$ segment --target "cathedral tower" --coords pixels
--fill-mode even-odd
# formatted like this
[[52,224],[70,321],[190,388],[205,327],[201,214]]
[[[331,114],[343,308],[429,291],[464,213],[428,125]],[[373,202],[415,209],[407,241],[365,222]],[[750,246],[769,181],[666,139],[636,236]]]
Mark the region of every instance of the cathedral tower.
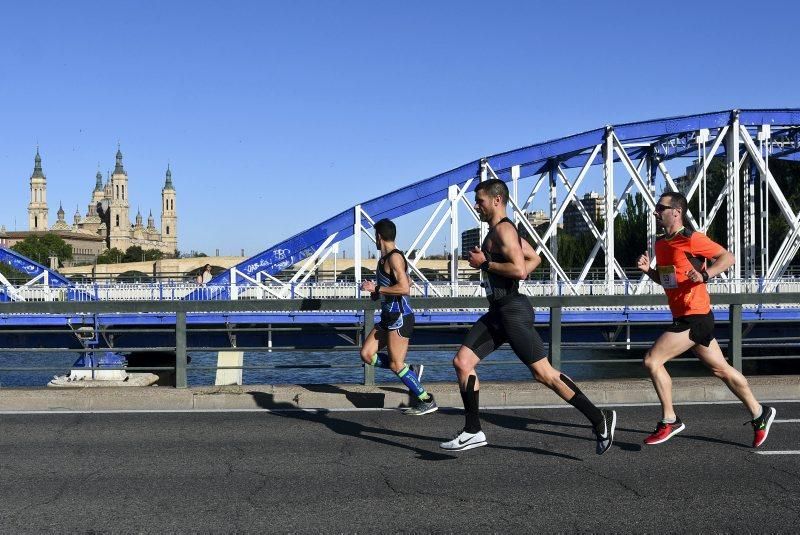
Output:
[[121,150],[118,148],[116,155],[116,163],[114,171],[111,177],[111,194],[112,194],[110,206],[110,235],[111,247],[117,247],[124,251],[130,238],[131,228],[130,229],[128,190],[128,177],[123,167]]
[[34,170],[30,178],[30,200],[28,208],[29,222],[29,231],[46,231],[48,228],[48,211],[46,195],[46,178],[42,170],[41,163],[41,158],[37,147]]
[[162,190],[162,206],[161,225],[162,241],[165,245],[169,245],[173,253],[177,248],[177,215],[175,203],[176,197],[176,193],[172,181],[171,171],[168,165],[166,173],[165,185]]

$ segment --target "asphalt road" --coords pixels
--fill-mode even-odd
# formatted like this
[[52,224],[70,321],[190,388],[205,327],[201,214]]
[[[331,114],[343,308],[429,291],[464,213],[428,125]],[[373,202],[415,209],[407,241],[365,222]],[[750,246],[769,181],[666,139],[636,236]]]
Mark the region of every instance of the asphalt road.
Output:
[[[662,446],[640,446],[659,415],[657,406],[618,408],[619,425],[614,448],[602,457],[596,455],[589,427],[574,409],[540,409],[485,411],[483,419],[490,446],[448,455],[437,444],[459,430],[464,420],[460,412],[442,412],[414,418],[392,411],[348,412],[78,414],[0,415],[0,533],[41,532],[284,532],[288,531],[367,532],[797,532],[800,525],[800,454],[757,455],[749,446],[752,432],[741,405],[685,405],[678,410],[688,429]],[[800,451],[800,403],[779,403],[777,420],[799,420],[776,423],[762,451]]]

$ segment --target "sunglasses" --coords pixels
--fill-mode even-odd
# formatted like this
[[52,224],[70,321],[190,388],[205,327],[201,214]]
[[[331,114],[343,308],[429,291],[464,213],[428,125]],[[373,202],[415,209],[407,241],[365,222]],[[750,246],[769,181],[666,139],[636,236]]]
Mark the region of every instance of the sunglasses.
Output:
[[660,204],[656,204],[655,209],[656,212],[660,213],[668,209],[672,209],[676,208],[671,206]]

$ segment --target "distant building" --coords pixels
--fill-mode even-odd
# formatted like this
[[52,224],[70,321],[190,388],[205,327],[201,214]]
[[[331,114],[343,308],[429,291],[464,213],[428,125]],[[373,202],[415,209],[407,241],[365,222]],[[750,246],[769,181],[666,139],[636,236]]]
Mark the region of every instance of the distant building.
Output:
[[[101,253],[106,249],[105,240],[100,236],[75,232],[68,230],[60,230],[50,229],[49,232],[58,236],[64,240],[72,249],[73,259],[65,264],[70,265],[92,264]],[[0,244],[6,247],[10,247],[23,240],[30,235],[37,234],[29,231],[0,231]],[[31,259],[38,262],[46,264],[48,259]]]
[[[468,252],[475,247],[480,247],[480,228],[476,227],[462,232],[461,235],[461,259],[468,259]],[[550,223],[550,216],[543,210],[538,210],[527,213],[526,217],[529,222],[534,228],[540,234],[546,231]],[[526,234],[522,228],[520,232]]]
[[[161,230],[157,230],[151,210],[145,227],[140,211],[132,224],[129,218],[128,177],[123,166],[121,149],[117,151],[115,170],[104,185],[99,170],[86,214],[82,216],[77,209],[71,224],[66,222],[63,206],[59,208],[56,221],[52,226],[48,224],[47,180],[42,168],[42,160],[37,147],[34,169],[30,179],[30,201],[28,207],[29,231],[5,232],[4,245],[11,246],[31,234],[49,231],[56,233],[73,247],[73,263],[92,263],[106,247],[106,240],[110,241],[110,246],[124,251],[133,246],[139,246],[143,249],[156,249],[167,255],[174,255],[177,248],[177,222],[176,193],[172,180],[171,169],[167,167],[164,186],[161,191]],[[110,228],[101,219],[96,207],[102,200],[108,204]]]
[[461,258],[467,259],[469,251],[476,247],[480,247],[480,227],[476,227],[462,232],[461,235]]
[[525,215],[528,221],[534,229],[538,232],[546,231],[550,224],[550,216],[543,210],[538,210],[529,212]]
[[[605,196],[593,191],[586,194],[579,200],[588,214],[590,219],[596,224],[601,219],[605,219]],[[571,202],[564,212],[563,221],[565,231],[569,234],[578,234],[590,231],[589,227],[578,208]]]

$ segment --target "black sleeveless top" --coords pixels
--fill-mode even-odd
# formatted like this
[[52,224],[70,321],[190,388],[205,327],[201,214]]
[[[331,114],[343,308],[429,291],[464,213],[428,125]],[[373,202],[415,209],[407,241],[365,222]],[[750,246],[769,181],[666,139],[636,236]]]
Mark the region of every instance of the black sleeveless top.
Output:
[[[485,272],[484,286],[486,290],[487,298],[491,304],[497,302],[506,297],[519,294],[519,280],[506,277],[490,272]],[[497,225],[507,222],[511,224],[516,231],[516,226],[507,216],[489,230],[481,247],[482,251],[488,260],[492,262],[509,262],[505,255],[499,252],[488,252],[488,246],[495,232]]]

